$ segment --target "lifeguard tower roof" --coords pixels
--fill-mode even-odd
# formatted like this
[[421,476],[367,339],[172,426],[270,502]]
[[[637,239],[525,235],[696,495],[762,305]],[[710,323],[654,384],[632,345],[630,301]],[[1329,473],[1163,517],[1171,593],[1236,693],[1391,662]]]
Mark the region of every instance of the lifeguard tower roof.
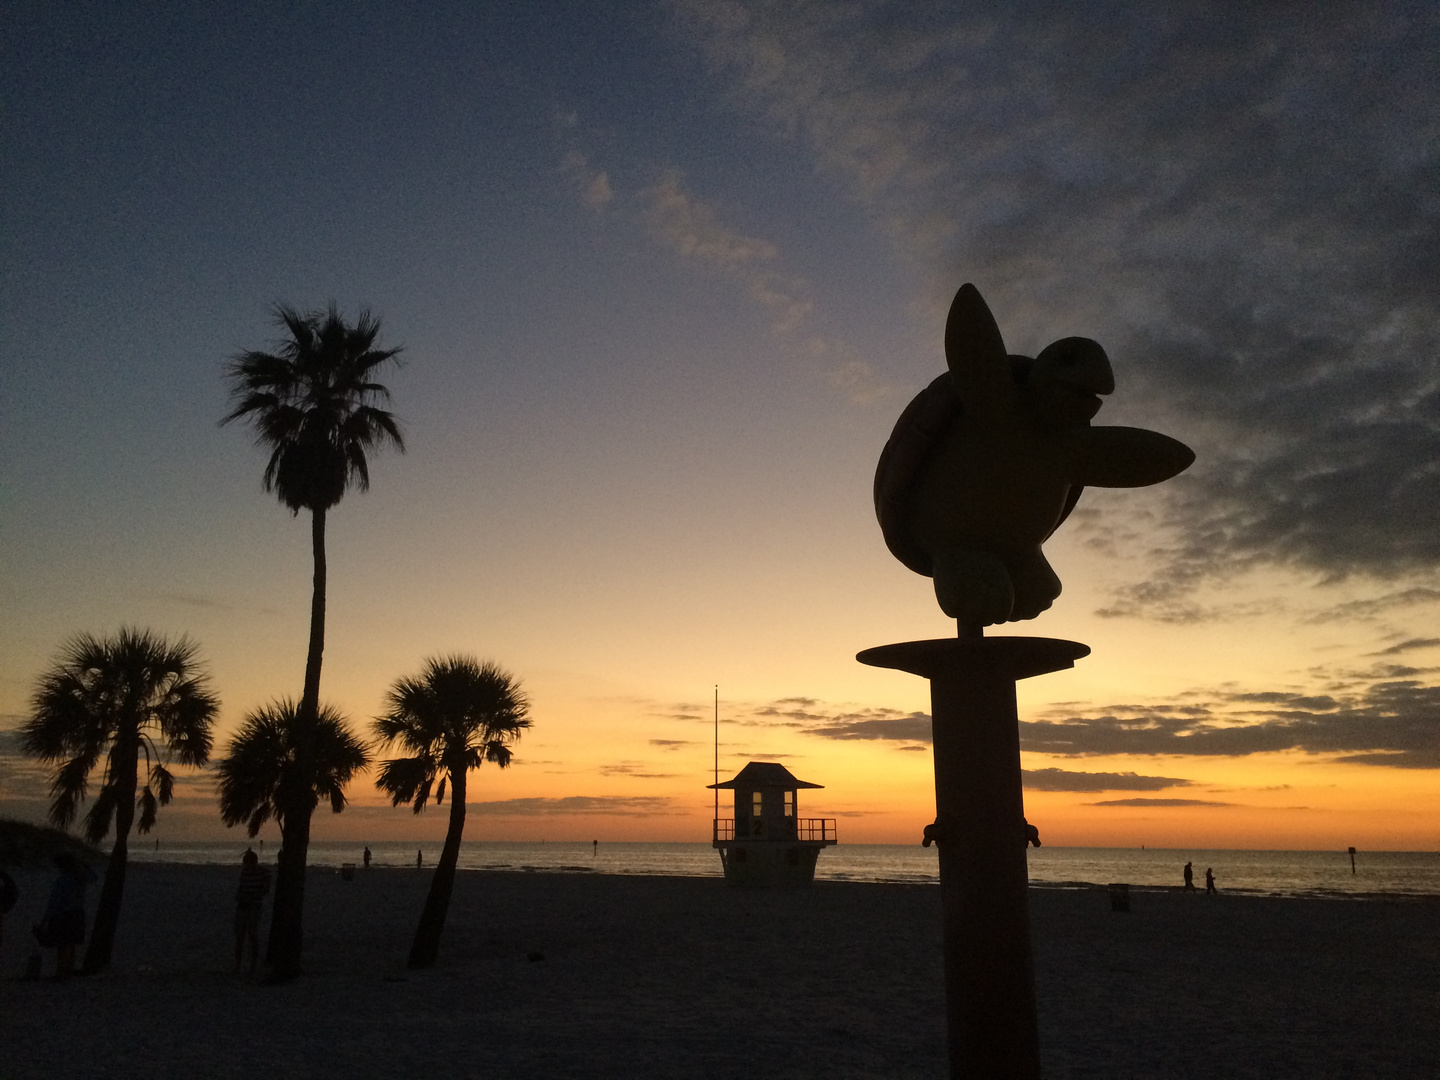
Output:
[[801,789],[818,789],[824,786],[796,779],[786,767],[778,763],[750,762],[731,780],[717,784],[707,785],[707,789],[768,788]]

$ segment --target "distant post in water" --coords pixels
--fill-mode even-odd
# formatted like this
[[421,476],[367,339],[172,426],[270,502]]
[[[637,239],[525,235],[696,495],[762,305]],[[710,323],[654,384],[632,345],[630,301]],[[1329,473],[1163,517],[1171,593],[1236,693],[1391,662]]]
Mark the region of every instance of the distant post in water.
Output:
[[977,289],[962,285],[952,304],[944,335],[948,370],[921,392],[903,412],[880,458],[874,485],[875,508],[889,550],[910,569],[933,578],[937,602],[957,623],[957,637],[885,645],[858,653],[859,662],[908,672],[930,679],[937,817],[923,837],[939,846],[949,1053],[952,1077],[1036,1078],[1040,1075],[1026,852],[1033,839],[1024,818],[1015,682],[1069,667],[1091,650],[1079,642],[1033,637],[985,637],[984,627],[1040,615],[1060,593],[1060,581],[1044,558],[1041,545],[1071,512],[1085,486],[1134,487],[1158,483],[1181,472],[1194,460],[1191,450],[1168,436],[1136,428],[1092,427],[1090,421],[1115,385],[1108,358],[1099,344],[1084,338],[1062,338],[1033,358],[1007,355],[999,329]]
[[1348,852],[1352,866],[1352,876],[1356,874],[1356,863],[1355,859],[1357,851],[1356,847],[1350,845]]

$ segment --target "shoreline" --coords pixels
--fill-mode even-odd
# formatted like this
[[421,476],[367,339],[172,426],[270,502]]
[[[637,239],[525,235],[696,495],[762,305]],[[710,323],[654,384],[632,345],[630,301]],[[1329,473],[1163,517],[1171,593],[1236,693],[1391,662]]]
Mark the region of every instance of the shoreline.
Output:
[[[464,1075],[506,1077],[876,1077],[937,1077],[945,1074],[939,890],[925,885],[825,881],[794,891],[733,889],[718,878],[474,871],[459,873],[438,963],[422,973],[403,965],[431,876],[429,869],[314,870],[307,878],[305,976],[272,988],[230,974],[234,871],[218,865],[132,864],[111,971],[95,978],[15,982],[29,944],[28,927],[49,874],[23,871],[21,902],[7,918],[0,954],[0,1035],[6,1080],[61,1076],[395,1076],[462,1063]],[[1112,913],[1105,887],[1029,890],[1045,1076],[1424,1077],[1434,1066],[1433,1032],[1440,1028],[1440,923],[1435,907],[1393,898],[1362,903],[1132,888],[1130,913]]]

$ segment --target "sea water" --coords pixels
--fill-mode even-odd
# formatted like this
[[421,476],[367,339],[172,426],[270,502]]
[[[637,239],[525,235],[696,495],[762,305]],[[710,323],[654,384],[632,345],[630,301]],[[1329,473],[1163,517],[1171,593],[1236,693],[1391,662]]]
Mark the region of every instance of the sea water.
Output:
[[[1197,887],[1203,888],[1205,870],[1212,867],[1220,891],[1281,896],[1440,896],[1440,852],[1358,852],[1353,871],[1346,851],[1283,851],[1045,847],[1028,851],[1030,882],[1036,887],[1083,888],[1122,882],[1138,887],[1180,887],[1184,863],[1191,862]],[[722,877],[720,858],[708,843],[466,841],[461,848],[459,868],[522,873],[587,873],[662,876]],[[936,847],[842,843],[822,851],[816,870],[816,880],[938,884],[938,856]],[[210,842],[167,842],[158,849],[132,848],[131,860],[208,864],[237,863],[246,840]],[[415,868],[418,851],[422,869],[433,867],[440,854],[440,842],[371,842],[372,866]],[[315,841],[308,847],[308,865],[331,869],[362,862],[363,842]],[[263,854],[273,858],[276,842],[250,842]]]

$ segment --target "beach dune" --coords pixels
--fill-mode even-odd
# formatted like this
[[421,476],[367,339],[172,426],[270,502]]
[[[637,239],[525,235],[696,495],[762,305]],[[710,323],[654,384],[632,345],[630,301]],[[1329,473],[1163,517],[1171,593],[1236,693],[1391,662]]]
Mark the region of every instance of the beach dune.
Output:
[[[403,964],[430,874],[393,868],[357,870],[352,881],[329,869],[312,870],[307,886],[305,976],[288,986],[266,987],[231,974],[230,918],[237,868],[132,865],[111,972],[86,980],[18,982],[50,874],[21,871],[22,902],[7,918],[0,967],[0,1075],[10,1080],[63,1077],[367,1077],[426,1076],[635,1078],[938,1077],[946,1075],[938,887],[823,882],[805,891],[744,891],[711,879],[460,871],[437,967],[415,974]],[[1113,913],[1104,890],[1031,889],[1043,1060],[1046,1077],[1432,1077],[1440,1055],[1440,903],[1432,901],[1299,900],[1135,890],[1130,913]]]

